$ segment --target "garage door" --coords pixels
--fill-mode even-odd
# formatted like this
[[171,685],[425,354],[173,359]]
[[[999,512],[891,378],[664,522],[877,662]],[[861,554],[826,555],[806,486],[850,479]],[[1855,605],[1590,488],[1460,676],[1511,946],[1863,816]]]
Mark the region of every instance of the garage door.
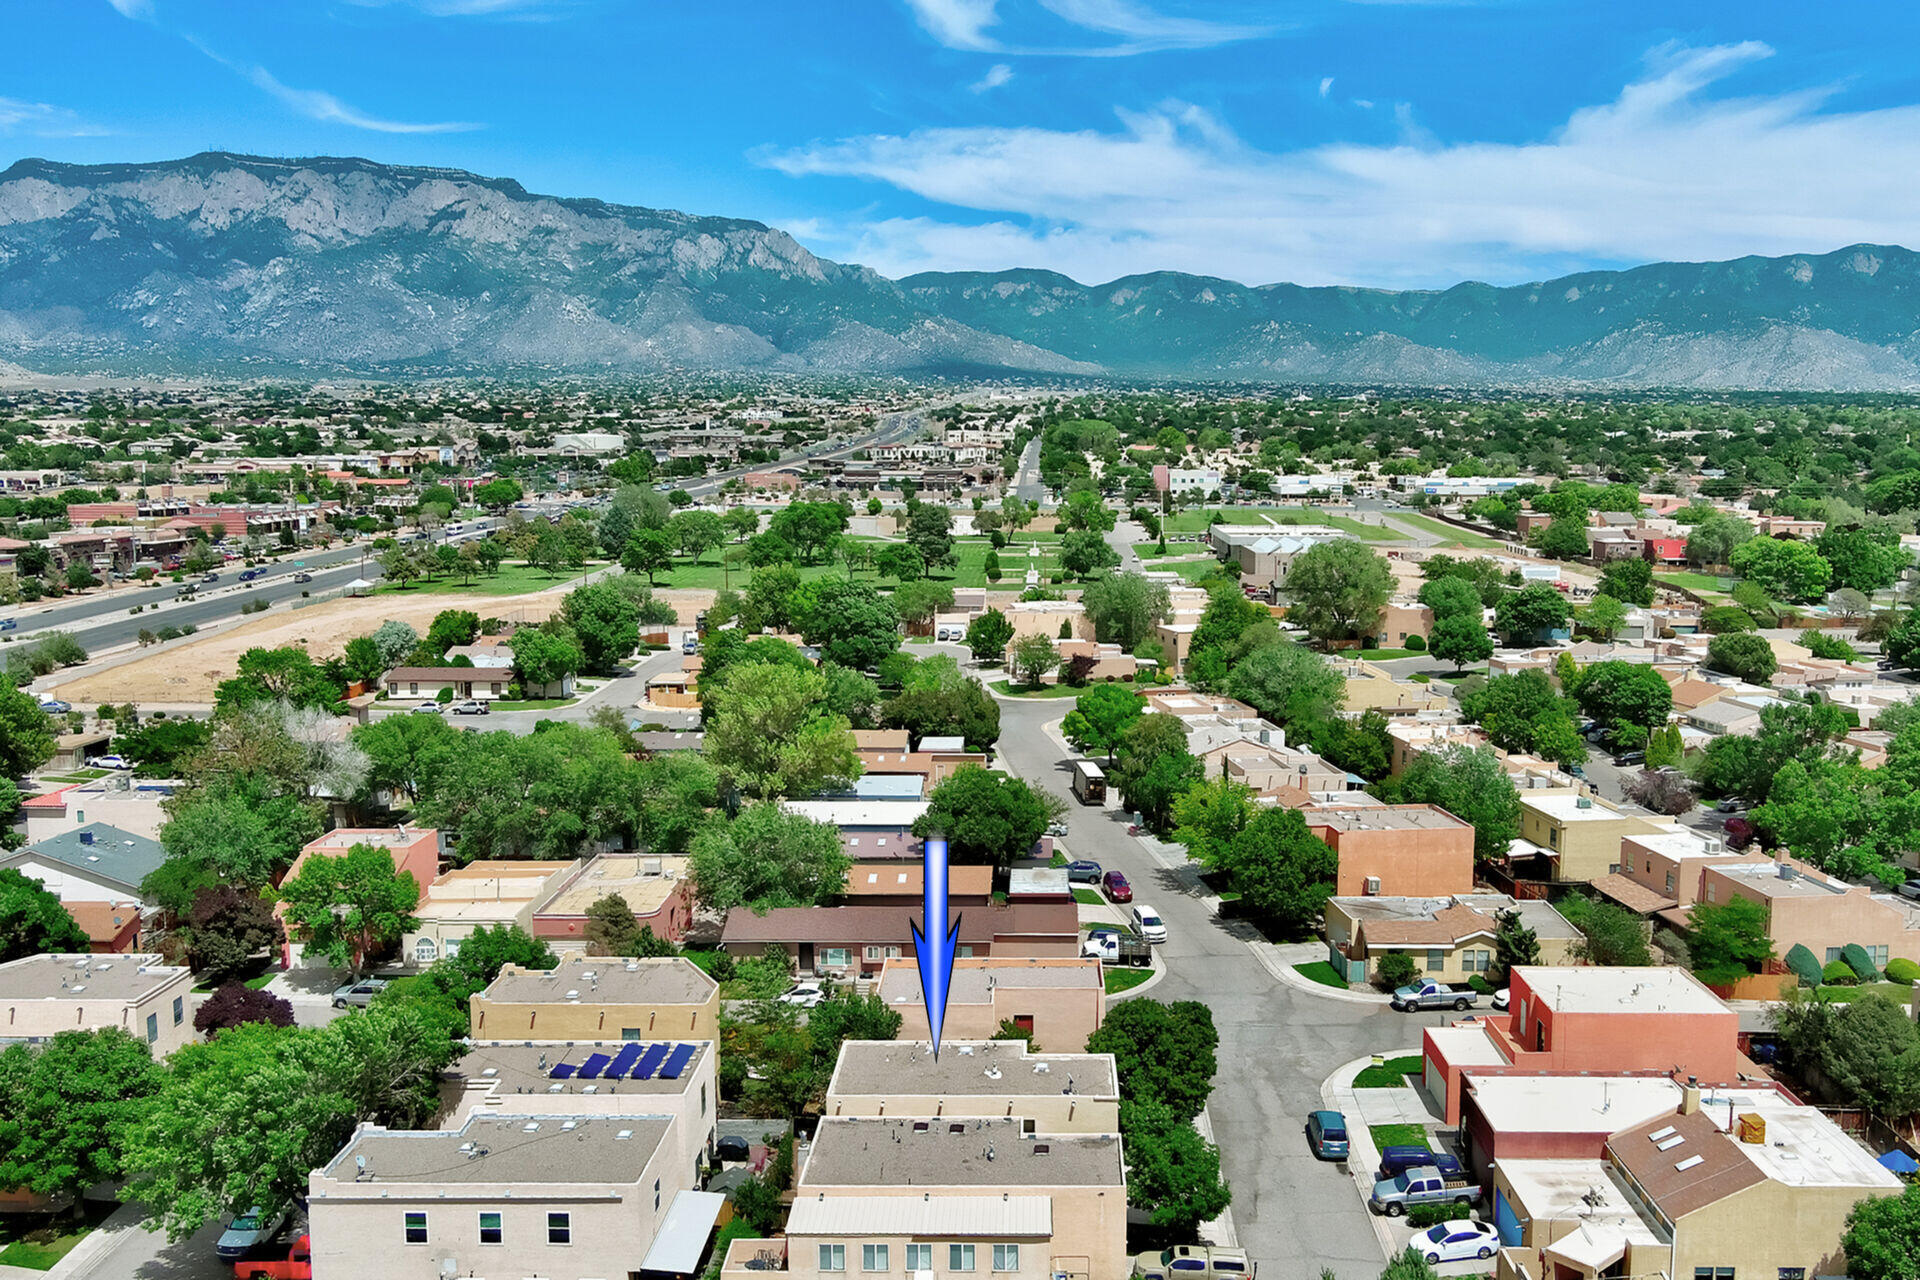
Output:
[[1424,1058],[1423,1084],[1430,1099],[1442,1115],[1446,1115],[1446,1105],[1445,1074],[1435,1058]]

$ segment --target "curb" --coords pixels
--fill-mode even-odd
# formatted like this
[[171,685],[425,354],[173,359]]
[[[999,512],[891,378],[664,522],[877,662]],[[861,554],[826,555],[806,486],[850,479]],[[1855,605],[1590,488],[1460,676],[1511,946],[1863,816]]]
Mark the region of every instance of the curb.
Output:
[[1304,993],[1324,999],[1385,1007],[1390,1003],[1390,997],[1380,994],[1342,991],[1304,977],[1298,973],[1278,955],[1276,944],[1264,942],[1248,942],[1248,947],[1267,970],[1280,982]]
[[[1322,1081],[1320,1098],[1326,1108],[1338,1111],[1349,1118],[1348,1129],[1350,1154],[1346,1172],[1353,1181],[1384,1258],[1390,1262],[1398,1255],[1385,1217],[1372,1211],[1366,1203],[1372,1192],[1371,1173],[1378,1165],[1379,1155],[1365,1124],[1361,1122],[1357,1094],[1351,1083],[1362,1070],[1372,1065],[1375,1054],[1342,1065]],[[1390,1058],[1397,1055],[1389,1052],[1379,1056]]]
[[[1167,975],[1170,969],[1156,956],[1151,966],[1151,976],[1144,982],[1123,992],[1115,993],[1105,997],[1109,1005],[1136,997],[1145,995]],[[1103,966],[1103,986],[1105,969]]]

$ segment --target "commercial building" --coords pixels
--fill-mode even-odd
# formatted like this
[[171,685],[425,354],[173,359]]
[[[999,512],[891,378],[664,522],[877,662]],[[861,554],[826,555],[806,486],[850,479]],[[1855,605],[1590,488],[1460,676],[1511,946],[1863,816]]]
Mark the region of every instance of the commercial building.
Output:
[[685,857],[642,856],[630,853],[602,853],[576,865],[551,885],[549,892],[532,907],[530,931],[562,953],[585,949],[587,912],[593,903],[611,895],[623,899],[638,925],[652,930],[656,936],[678,943],[691,923],[695,905]]
[[1437,897],[1334,897],[1327,902],[1324,915],[1330,962],[1352,983],[1373,978],[1381,957],[1398,952],[1412,956],[1422,976],[1457,985],[1491,969],[1500,914],[1514,911],[1538,939],[1542,966],[1573,964],[1573,949],[1581,934],[1545,900],[1517,900],[1505,894],[1463,894]]
[[491,984],[469,1002],[473,1037],[569,1040],[710,1040],[716,1037],[720,1003],[718,983],[690,961],[680,957],[632,959],[565,956],[554,970],[532,970],[508,963]]
[[[1033,1044],[1048,1052],[1080,1052],[1105,1018],[1105,986],[1100,964],[1095,958],[1075,957],[980,957],[956,959],[951,976],[942,1035],[957,1040],[985,1040],[997,1034],[1004,1021],[1032,1034]],[[927,1025],[918,962],[910,952],[884,962],[876,991],[885,1004],[903,1014],[902,1034],[911,1038]]]
[[192,994],[193,978],[188,967],[167,965],[158,954],[100,955],[58,953],[33,955],[0,965],[0,1043],[38,1042],[63,1031],[117,1027],[147,1044],[157,1059],[197,1037],[191,1020],[198,1003]]
[[1471,893],[1474,882],[1474,827],[1435,805],[1417,804],[1350,809],[1309,810],[1303,815],[1314,834],[1334,849],[1339,859],[1335,893],[1340,896],[1389,896],[1422,898]]
[[823,1115],[922,1119],[1025,1118],[1041,1133],[1118,1133],[1119,1090],[1114,1055],[1032,1051],[1024,1041],[944,1039],[937,1060],[927,1040],[844,1041],[823,1108]]
[[[912,954],[910,922],[918,923],[919,910],[905,906],[864,906],[773,908],[761,913],[743,910],[729,912],[720,945],[737,959],[765,954],[770,948],[784,950],[794,971],[844,977],[877,974],[888,960]],[[950,925],[957,924],[959,957],[1014,956],[1077,957],[1080,937],[1075,904],[1069,903],[997,904],[964,910],[950,906]]]

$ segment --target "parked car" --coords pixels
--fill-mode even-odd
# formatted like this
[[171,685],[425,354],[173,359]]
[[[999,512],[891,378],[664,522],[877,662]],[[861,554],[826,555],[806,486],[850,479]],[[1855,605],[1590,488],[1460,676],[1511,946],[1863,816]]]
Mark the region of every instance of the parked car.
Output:
[[1102,887],[1110,901],[1116,903],[1129,903],[1133,896],[1130,884],[1124,874],[1116,870],[1104,872],[1101,882]]
[[72,710],[71,704],[61,699],[48,697],[39,699],[38,704],[40,709],[44,712],[51,715],[64,715]]
[[1375,1211],[1390,1217],[1400,1216],[1413,1206],[1440,1203],[1452,1204],[1464,1211],[1481,1196],[1481,1188],[1470,1180],[1463,1170],[1451,1176],[1430,1166],[1404,1171],[1392,1179],[1376,1182],[1368,1204]]
[[231,1262],[243,1259],[255,1249],[269,1242],[285,1223],[288,1211],[283,1207],[271,1212],[257,1205],[231,1221],[216,1242],[216,1254],[220,1259]]
[[1509,989],[1503,988],[1494,993],[1490,1002],[1490,1007],[1495,1011],[1505,1012],[1510,1008],[1510,994]]
[[1647,755],[1644,750],[1632,750],[1620,754],[1614,758],[1615,764],[1622,767],[1643,764]]
[[1089,860],[1078,860],[1069,863],[1067,869],[1070,883],[1083,883],[1093,885],[1098,885],[1104,872],[1100,862]]
[[235,1280],[312,1280],[311,1239],[310,1234],[301,1234],[287,1250],[284,1257],[270,1256],[238,1261],[233,1264]]
[[1897,892],[1902,896],[1915,901],[1920,901],[1920,879],[1908,879],[1897,887]]
[[751,1146],[745,1138],[733,1135],[720,1137],[716,1145],[716,1156],[723,1161],[745,1162],[751,1158]]
[[1485,1224],[1461,1219],[1439,1224],[1424,1232],[1416,1234],[1409,1246],[1431,1264],[1468,1259],[1490,1259],[1499,1247],[1499,1238],[1495,1229]]
[[1090,932],[1083,942],[1081,955],[1099,959],[1102,964],[1123,964],[1138,967],[1151,965],[1151,947],[1145,939],[1134,933],[1118,929],[1097,929]]
[[1157,944],[1166,942],[1168,938],[1167,926],[1155,909],[1144,905],[1135,905],[1130,913],[1134,930],[1149,942]]
[[808,1009],[816,1007],[826,999],[826,990],[820,982],[803,982],[795,985],[778,997],[778,1003]]
[[1750,807],[1749,802],[1739,797],[1729,797],[1716,804],[1715,811],[1721,813],[1736,813],[1745,811]]
[[332,998],[332,1005],[336,1008],[345,1008],[349,1006],[366,1007],[379,992],[385,989],[388,984],[388,980],[377,978],[370,978],[335,989]]
[[86,763],[93,766],[113,770],[126,770],[132,768],[132,763],[119,754],[109,754],[94,758]]
[[1319,1159],[1346,1160],[1349,1154],[1349,1138],[1344,1116],[1338,1111],[1320,1110],[1309,1114],[1304,1126],[1310,1148]]
[[1244,1277],[1253,1275],[1257,1269],[1243,1250],[1232,1248],[1215,1248],[1197,1245],[1185,1245],[1137,1255],[1132,1272],[1133,1280],[1147,1280],[1150,1276],[1164,1280],[1212,1280],[1216,1277]]
[[1045,834],[1057,838],[1065,837],[1068,833],[1067,825],[1063,822],[1056,821],[1048,824]]
[[1382,1150],[1375,1181],[1388,1181],[1409,1170],[1432,1168],[1447,1176],[1462,1176],[1462,1167],[1454,1156],[1441,1152],[1435,1152],[1427,1146],[1403,1145],[1390,1145]]
[[1450,1007],[1460,1011],[1478,1003],[1478,993],[1468,990],[1456,990],[1436,981],[1429,979],[1405,985],[1393,991],[1390,1002],[1392,1008],[1403,1011]]
[[443,708],[441,704],[436,701],[427,701],[419,704],[411,710],[416,714],[442,714]]
[[453,715],[485,715],[490,714],[489,705],[484,701],[472,699],[451,703],[448,709]]

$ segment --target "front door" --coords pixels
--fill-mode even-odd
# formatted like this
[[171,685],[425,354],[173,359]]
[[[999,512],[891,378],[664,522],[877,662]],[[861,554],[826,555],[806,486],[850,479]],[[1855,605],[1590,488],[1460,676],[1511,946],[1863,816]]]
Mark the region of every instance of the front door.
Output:
[[803,974],[812,972],[814,964],[814,944],[806,942],[799,943],[797,972]]

